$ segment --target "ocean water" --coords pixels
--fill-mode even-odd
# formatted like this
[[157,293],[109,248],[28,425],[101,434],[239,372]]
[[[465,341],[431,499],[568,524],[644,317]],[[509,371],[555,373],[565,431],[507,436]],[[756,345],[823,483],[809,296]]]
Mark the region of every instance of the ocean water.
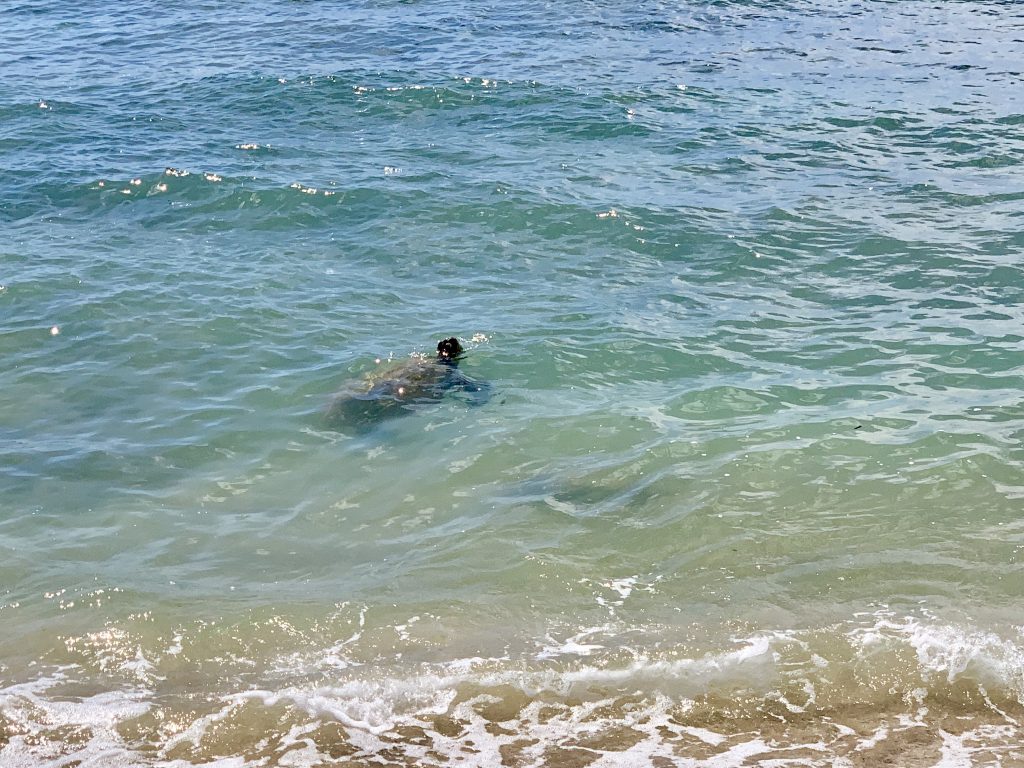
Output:
[[[1024,9],[1011,2],[471,2],[466,1],[12,3],[0,8],[0,764],[6,767],[256,766],[1021,766],[1024,750]],[[331,395],[454,334],[468,350],[460,370],[491,387],[479,403],[453,394],[362,431],[324,422]]]

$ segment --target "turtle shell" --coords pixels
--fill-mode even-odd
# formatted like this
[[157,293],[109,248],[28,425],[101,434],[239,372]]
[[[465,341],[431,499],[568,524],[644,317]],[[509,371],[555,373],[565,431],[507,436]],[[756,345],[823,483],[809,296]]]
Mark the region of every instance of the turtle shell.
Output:
[[327,424],[333,428],[352,428],[364,431],[384,420],[414,410],[416,405],[441,399],[448,390],[461,379],[456,368],[452,365],[424,355],[415,355],[407,360],[375,369],[362,378],[348,383],[336,394],[326,413]]

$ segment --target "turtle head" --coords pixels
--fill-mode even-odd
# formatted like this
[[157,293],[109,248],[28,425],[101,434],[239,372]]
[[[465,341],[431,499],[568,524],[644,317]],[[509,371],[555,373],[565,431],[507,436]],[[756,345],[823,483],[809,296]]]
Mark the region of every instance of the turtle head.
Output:
[[437,345],[437,355],[440,362],[455,364],[464,351],[456,337],[450,337],[450,338],[439,341]]

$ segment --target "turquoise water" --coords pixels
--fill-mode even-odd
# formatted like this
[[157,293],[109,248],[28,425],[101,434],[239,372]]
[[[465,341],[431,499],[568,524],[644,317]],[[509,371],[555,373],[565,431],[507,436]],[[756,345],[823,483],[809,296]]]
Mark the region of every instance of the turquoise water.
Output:
[[[1024,15],[1016,4],[959,2],[470,4],[465,2],[211,3],[21,4],[0,8],[0,643],[0,763],[6,766],[689,766],[1024,766],[1024,447],[1024,181]],[[451,395],[364,431],[324,422],[332,395],[455,334],[468,350],[460,370],[492,387],[486,403]]]

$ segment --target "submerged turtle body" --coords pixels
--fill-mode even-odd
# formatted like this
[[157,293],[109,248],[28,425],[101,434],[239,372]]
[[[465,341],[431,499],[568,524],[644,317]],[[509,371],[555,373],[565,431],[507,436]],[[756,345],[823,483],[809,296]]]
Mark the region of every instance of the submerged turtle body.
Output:
[[405,361],[373,371],[362,380],[349,383],[335,396],[326,412],[326,421],[329,428],[366,431],[382,421],[408,413],[425,403],[439,401],[449,391],[456,389],[471,393],[478,402],[486,401],[487,384],[473,381],[461,373],[457,367],[463,348],[453,336],[438,343],[436,357],[417,355]]

